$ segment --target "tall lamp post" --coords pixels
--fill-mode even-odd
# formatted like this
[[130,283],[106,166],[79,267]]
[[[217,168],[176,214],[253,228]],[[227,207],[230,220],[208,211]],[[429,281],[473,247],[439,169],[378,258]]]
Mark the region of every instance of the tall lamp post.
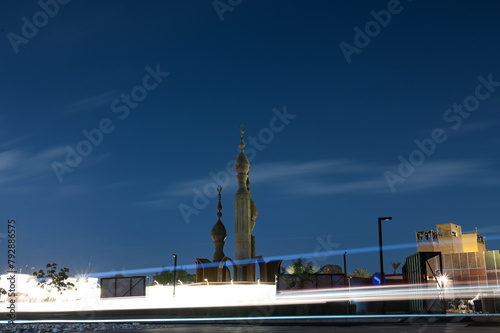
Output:
[[[343,256],[344,272],[344,289],[347,285],[347,278],[348,280],[347,273],[346,258],[347,252],[344,252]],[[346,314],[349,315],[349,309],[350,301],[347,301],[346,304]],[[348,290],[348,294],[350,295],[350,287]]]
[[[383,221],[387,221],[392,220],[392,217],[379,217],[378,220],[378,227],[379,243],[379,247],[380,267],[380,283],[381,285],[385,284],[384,280],[383,259],[382,238],[382,229],[381,222]],[[385,314],[385,303],[386,302],[382,301],[382,313]]]
[[379,247],[380,267],[380,272],[381,284],[384,284],[384,278],[383,259],[382,238],[382,229],[381,222],[383,221],[387,221],[392,220],[392,217],[379,217],[378,220],[378,229],[379,243]]
[[173,288],[173,295],[175,298],[175,294],[176,278],[176,274],[177,258],[177,254],[172,254],[172,255],[174,258],[174,271]]

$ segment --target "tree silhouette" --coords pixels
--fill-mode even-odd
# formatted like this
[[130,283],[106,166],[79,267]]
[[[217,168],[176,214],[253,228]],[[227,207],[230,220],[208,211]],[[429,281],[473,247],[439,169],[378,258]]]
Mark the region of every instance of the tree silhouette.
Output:
[[303,259],[300,258],[294,261],[293,261],[292,265],[282,268],[281,276],[284,278],[288,285],[288,288],[302,288],[308,283],[313,282],[312,276],[318,272],[320,268],[319,266],[313,266],[311,262],[307,262]]
[[349,276],[352,277],[360,277],[364,278],[369,277],[371,276],[370,272],[367,271],[367,269],[357,268],[357,269],[350,273]]
[[[150,285],[155,285],[155,281],[160,285],[166,285],[169,283],[173,283],[174,277],[174,272],[172,271],[164,271],[160,273],[155,273],[157,274],[153,276],[153,283]],[[195,274],[190,274],[185,270],[177,270],[176,277],[179,280],[183,282],[195,282],[196,277]]]
[[57,272],[57,263],[47,264],[47,272],[40,270],[32,274],[37,278],[38,283],[36,284],[42,288],[47,288],[48,286],[50,292],[55,287],[61,294],[65,291],[73,288],[75,286],[72,282],[67,282],[69,270],[68,268],[60,268],[59,272]]
[[397,270],[398,268],[401,264],[401,262],[398,262],[394,263],[390,262],[394,270],[394,273],[392,274],[397,274]]

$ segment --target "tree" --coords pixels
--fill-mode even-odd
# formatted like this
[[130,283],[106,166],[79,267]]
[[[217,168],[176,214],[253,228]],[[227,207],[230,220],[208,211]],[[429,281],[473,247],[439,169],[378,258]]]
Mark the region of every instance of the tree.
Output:
[[369,277],[371,276],[370,272],[367,271],[367,269],[357,268],[357,269],[350,273],[349,276],[352,277],[360,277],[364,278]]
[[282,274],[283,274],[287,273],[291,275],[304,274],[313,274],[317,273],[320,268],[319,266],[312,266],[312,262],[306,262],[304,259],[300,258],[294,261],[293,261],[292,265],[285,267],[287,268],[282,268]]
[[[155,281],[160,285],[166,285],[169,283],[173,283],[174,279],[174,274],[173,270],[171,271],[164,271],[153,276],[153,282],[151,285],[155,284],[154,280]],[[196,274],[190,274],[185,270],[177,270],[176,275],[177,280],[179,280],[183,282],[195,282],[196,278]]]
[[282,269],[281,276],[285,279],[287,283],[289,288],[302,288],[308,283],[313,282],[312,276],[318,272],[320,268],[319,266],[313,266],[311,262],[306,262],[304,259],[300,258],[294,261],[293,261],[292,265]]
[[72,282],[67,282],[69,270],[68,268],[60,268],[59,272],[57,272],[57,263],[47,264],[47,272],[40,270],[32,274],[37,278],[38,283],[36,284],[42,288],[48,288],[50,292],[54,288],[56,288],[58,292],[62,293],[67,290],[71,290],[75,286]]
[[401,262],[398,262],[394,263],[390,262],[390,263],[392,266],[394,270],[394,273],[392,274],[397,274],[397,270],[398,268],[401,264]]
[[7,291],[3,288],[0,287],[0,300],[2,295],[6,295],[7,293]]

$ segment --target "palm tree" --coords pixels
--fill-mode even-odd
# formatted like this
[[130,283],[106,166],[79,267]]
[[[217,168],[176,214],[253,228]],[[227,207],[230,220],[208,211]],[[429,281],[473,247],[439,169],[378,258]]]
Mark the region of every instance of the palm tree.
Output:
[[352,272],[351,271],[350,277],[360,277],[364,278],[369,277],[371,276],[370,272],[367,271],[367,269],[357,268],[357,269]]
[[394,270],[394,273],[392,274],[397,274],[397,270],[398,268],[401,264],[401,262],[398,262],[394,263],[390,262]]

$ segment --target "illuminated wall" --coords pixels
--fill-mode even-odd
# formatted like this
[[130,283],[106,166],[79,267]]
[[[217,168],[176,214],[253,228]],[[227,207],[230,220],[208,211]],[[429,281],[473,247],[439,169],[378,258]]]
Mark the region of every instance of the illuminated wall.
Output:
[[[473,252],[446,254],[442,254],[443,266],[443,274],[456,283],[474,286],[482,285],[495,286],[499,286],[500,274],[500,255],[498,250],[495,251]],[[438,269],[439,265],[437,258],[433,258],[428,261],[435,273]],[[427,276],[432,279],[432,273],[427,268]]]
[[438,237],[438,242],[440,246],[440,250],[443,254],[454,253],[460,253],[464,252],[463,246],[462,233],[461,226],[451,223],[446,223],[444,224],[437,224],[436,226]]
[[471,233],[473,234],[465,234],[462,236],[463,242],[463,246],[464,252],[482,252],[486,251],[484,238],[483,236],[476,233]]

